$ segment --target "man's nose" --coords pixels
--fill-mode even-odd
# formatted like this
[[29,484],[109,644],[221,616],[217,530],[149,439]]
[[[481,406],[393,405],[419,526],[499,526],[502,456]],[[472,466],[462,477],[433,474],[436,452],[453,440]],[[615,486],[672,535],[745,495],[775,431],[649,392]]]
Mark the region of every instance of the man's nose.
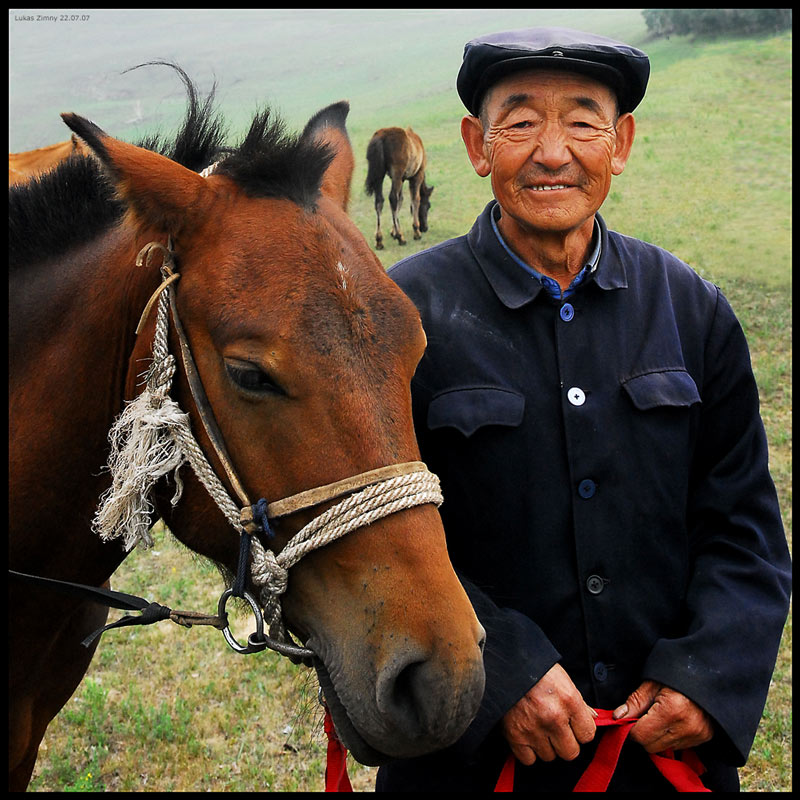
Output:
[[531,157],[533,162],[551,171],[557,170],[569,163],[573,159],[568,144],[567,138],[560,124],[547,124],[541,132],[535,144]]

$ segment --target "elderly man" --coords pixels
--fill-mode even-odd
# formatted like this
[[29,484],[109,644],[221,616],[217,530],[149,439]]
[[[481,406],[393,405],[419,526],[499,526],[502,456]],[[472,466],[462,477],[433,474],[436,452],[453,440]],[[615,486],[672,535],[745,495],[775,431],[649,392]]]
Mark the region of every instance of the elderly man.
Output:
[[762,712],[789,603],[789,560],[759,412],[757,391],[742,330],[721,291],[662,248],[612,232],[597,212],[631,152],[636,127],[631,113],[643,97],[650,71],[647,56],[635,48],[595,35],[560,29],[528,29],[480,37],[467,44],[456,87],[468,111],[460,130],[477,175],[490,177],[494,197],[468,234],[401,261],[389,272],[420,310],[429,345],[413,381],[415,421],[423,457],[442,480],[445,501],[442,511],[451,556],[487,632],[487,688],[481,711],[461,741],[439,754],[382,766],[376,788],[387,791],[491,791],[510,751],[516,756],[515,791],[570,791],[589,764],[603,735],[596,715],[635,720],[608,790],[633,791],[671,789],[648,754],[691,749],[704,765],[703,782],[714,790],[738,791],[737,766],[745,762]]

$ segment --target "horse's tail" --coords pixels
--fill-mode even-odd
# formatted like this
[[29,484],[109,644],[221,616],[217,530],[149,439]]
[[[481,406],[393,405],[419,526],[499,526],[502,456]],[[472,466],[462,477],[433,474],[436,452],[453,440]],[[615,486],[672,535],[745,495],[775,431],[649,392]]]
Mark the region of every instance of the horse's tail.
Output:
[[380,192],[384,177],[386,173],[383,138],[375,134],[370,141],[367,148],[368,171],[365,184],[365,190],[368,195],[374,195]]

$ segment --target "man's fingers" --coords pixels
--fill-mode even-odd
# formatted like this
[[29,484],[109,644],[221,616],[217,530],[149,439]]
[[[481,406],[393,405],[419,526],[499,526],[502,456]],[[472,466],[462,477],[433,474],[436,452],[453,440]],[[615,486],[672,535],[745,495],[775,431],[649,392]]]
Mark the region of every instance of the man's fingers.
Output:
[[537,759],[552,762],[556,757],[571,761],[579,755],[581,745],[593,739],[595,734],[595,712],[588,707],[567,674],[559,664],[555,664],[503,717],[503,732],[516,758],[524,764],[531,764]]
[[713,725],[707,714],[687,697],[665,687],[659,694],[649,711],[635,724],[631,732],[631,737],[640,744],[650,753],[662,752],[667,749],[686,749],[708,741],[713,737]]
[[537,754],[543,761],[550,761],[557,757],[569,761],[574,760],[580,753],[580,746],[592,740],[596,732],[596,727],[591,709],[587,708],[569,719],[566,725],[551,729],[546,739],[541,739],[534,745]]
[[[651,713],[643,716],[634,726],[631,732],[631,738],[643,746],[649,752],[658,752],[672,746],[664,742],[675,737],[674,732],[669,723],[662,715]],[[662,750],[653,750],[652,747],[660,747]]]
[[570,719],[570,726],[578,743],[585,744],[594,739],[596,732],[596,727],[595,718],[598,716],[596,711],[586,706],[584,711],[580,712]]
[[[556,746],[550,739],[541,739],[535,747],[536,757],[547,762],[553,761],[561,753],[558,753]],[[560,745],[558,749],[564,749]]]
[[580,744],[573,735],[565,738],[555,746],[555,752],[561,759],[569,761],[574,760],[580,753]]
[[625,703],[615,709],[612,715],[614,719],[619,719],[625,717],[642,717],[650,708],[659,691],[663,688],[663,685],[654,681],[648,680],[640,685],[636,690],[629,695]]
[[[576,759],[580,752],[580,745],[592,739],[595,731],[589,731],[585,724],[580,734],[576,733],[572,723],[559,728],[553,728],[546,732],[529,733],[526,741],[513,741],[509,742],[512,751],[517,759],[523,764],[530,765],[538,759],[549,762],[559,758],[570,761]],[[590,723],[594,729],[593,719]]]
[[527,745],[514,743],[510,743],[510,749],[517,760],[524,765],[529,766],[533,764],[536,760],[536,755],[533,749]]
[[648,753],[660,753],[669,749],[682,750],[697,746],[708,739],[694,731],[683,730],[679,727],[674,728],[668,728],[652,733],[647,732],[643,733],[632,731],[631,736],[640,743]]

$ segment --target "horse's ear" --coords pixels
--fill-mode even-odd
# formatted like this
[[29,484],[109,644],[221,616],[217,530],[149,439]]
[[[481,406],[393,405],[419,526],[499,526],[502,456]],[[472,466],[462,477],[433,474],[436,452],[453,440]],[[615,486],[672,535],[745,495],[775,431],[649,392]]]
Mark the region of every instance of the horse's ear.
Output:
[[64,121],[89,147],[106,169],[120,197],[127,203],[138,220],[146,226],[152,226],[176,236],[181,227],[195,219],[213,196],[204,178],[166,157],[145,149],[114,139],[90,121],[74,114],[61,114]]
[[344,100],[323,109],[313,116],[306,125],[301,138],[325,144],[329,146],[335,155],[322,178],[321,193],[335,202],[346,211],[349,203],[351,181],[355,163],[352,147],[346,129],[346,119],[349,112],[349,103]]

